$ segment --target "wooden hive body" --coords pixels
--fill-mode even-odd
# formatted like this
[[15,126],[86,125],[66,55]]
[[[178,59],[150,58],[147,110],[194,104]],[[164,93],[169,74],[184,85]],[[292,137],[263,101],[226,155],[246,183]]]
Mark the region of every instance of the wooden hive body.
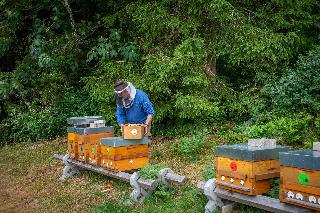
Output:
[[315,151],[301,150],[297,151],[282,153],[280,155],[280,192],[279,196],[281,202],[289,203],[300,206],[315,210],[320,211],[320,151]]
[[218,187],[230,190],[249,195],[259,195],[268,192],[270,189],[270,179],[277,177],[279,177],[279,151],[289,149],[289,147],[278,146],[266,148],[252,149],[245,144],[240,145],[222,146],[216,147],[216,184]]
[[100,145],[99,143],[101,138],[112,137],[114,136],[114,127],[103,127],[93,128],[87,127],[85,128],[68,128],[68,152],[70,156],[77,160],[81,161],[95,165],[99,165],[101,157],[99,153],[100,151]]
[[279,177],[279,160],[269,160],[254,162],[250,162],[228,158],[220,157],[216,157],[216,166],[217,170],[216,175],[216,179],[222,183],[216,185],[220,186],[219,187],[239,192],[240,193],[251,195],[257,195],[262,194],[270,190],[270,179],[272,178]]
[[108,170],[117,171],[128,171],[141,168],[146,165],[149,161],[149,153],[148,146],[149,140],[146,138],[139,140],[126,140],[120,137],[113,137],[109,138],[104,138],[100,140],[101,148],[101,166]]

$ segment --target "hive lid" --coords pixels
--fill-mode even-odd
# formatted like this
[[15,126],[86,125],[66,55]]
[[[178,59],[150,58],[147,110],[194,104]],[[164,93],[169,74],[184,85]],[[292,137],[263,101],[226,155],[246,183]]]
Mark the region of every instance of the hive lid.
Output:
[[142,139],[124,139],[121,137],[110,137],[106,138],[101,138],[100,140],[100,144],[106,146],[116,147],[125,146],[137,145],[148,144],[150,140],[146,137]]
[[292,151],[280,153],[280,166],[284,166],[291,167],[306,169],[313,170],[320,170],[320,151],[304,150],[299,150],[297,151]]
[[277,145],[277,146],[262,147],[256,146],[258,147],[250,146],[247,144],[239,144],[235,145],[229,145],[217,146],[215,149],[215,155],[218,157],[225,157],[235,159],[252,162],[258,161],[267,160],[279,159],[279,152],[289,151],[291,147],[285,146],[281,146]]
[[103,126],[105,127],[92,128],[88,127],[84,128],[72,127],[68,127],[67,130],[68,133],[85,134],[94,134],[103,133],[114,132],[114,126]]
[[94,122],[95,121],[99,120],[103,120],[103,117],[101,116],[85,116],[81,117],[72,117],[67,119],[67,123],[70,125],[74,125],[76,126],[83,125],[89,125],[89,124]]

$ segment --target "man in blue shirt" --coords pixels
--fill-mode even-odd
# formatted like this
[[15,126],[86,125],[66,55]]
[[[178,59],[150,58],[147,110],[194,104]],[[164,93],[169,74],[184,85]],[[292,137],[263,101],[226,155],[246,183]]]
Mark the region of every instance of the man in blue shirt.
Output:
[[121,130],[125,123],[132,124],[145,124],[145,135],[150,135],[151,122],[153,118],[154,114],[154,110],[152,104],[149,99],[146,93],[141,90],[135,88],[132,83],[121,80],[117,80],[114,87],[115,92],[117,95],[117,108],[116,115],[118,124],[121,126]]

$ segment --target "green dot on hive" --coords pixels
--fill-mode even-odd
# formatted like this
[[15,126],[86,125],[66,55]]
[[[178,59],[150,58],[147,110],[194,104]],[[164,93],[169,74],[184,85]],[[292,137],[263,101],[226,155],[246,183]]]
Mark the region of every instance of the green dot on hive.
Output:
[[298,179],[299,184],[306,185],[309,183],[309,178],[308,174],[307,174],[303,172],[299,174]]

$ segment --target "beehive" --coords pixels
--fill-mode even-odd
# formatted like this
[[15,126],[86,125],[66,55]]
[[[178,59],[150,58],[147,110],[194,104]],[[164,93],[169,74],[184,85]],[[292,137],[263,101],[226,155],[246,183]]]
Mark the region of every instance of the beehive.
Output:
[[276,146],[275,140],[269,139],[257,139],[255,140],[249,140],[248,144],[229,145],[217,146],[215,150],[216,160],[216,186],[248,195],[258,195],[270,191],[270,179],[277,177],[279,177],[279,151],[288,151],[290,147]]
[[140,124],[127,124],[123,126],[122,135],[123,135],[123,139],[143,139],[144,137],[145,129],[144,125]]
[[96,165],[99,165],[100,160],[99,149],[100,149],[99,144],[101,138],[110,137],[114,136],[114,127],[110,126],[105,126],[105,122],[101,116],[86,116],[82,117],[73,117],[68,119],[68,124],[74,125],[74,127],[67,127],[68,137],[68,152],[70,156],[77,160],[89,163]]
[[320,149],[316,149],[316,143],[314,146],[314,150],[303,150],[280,153],[280,199],[282,202],[289,203],[300,206],[320,211]]
[[128,171],[141,168],[146,165],[149,161],[149,156],[148,147],[149,139],[145,138],[138,140],[127,140],[120,137],[113,137],[109,138],[104,138],[100,140],[101,148],[101,166],[108,170],[117,171]]

